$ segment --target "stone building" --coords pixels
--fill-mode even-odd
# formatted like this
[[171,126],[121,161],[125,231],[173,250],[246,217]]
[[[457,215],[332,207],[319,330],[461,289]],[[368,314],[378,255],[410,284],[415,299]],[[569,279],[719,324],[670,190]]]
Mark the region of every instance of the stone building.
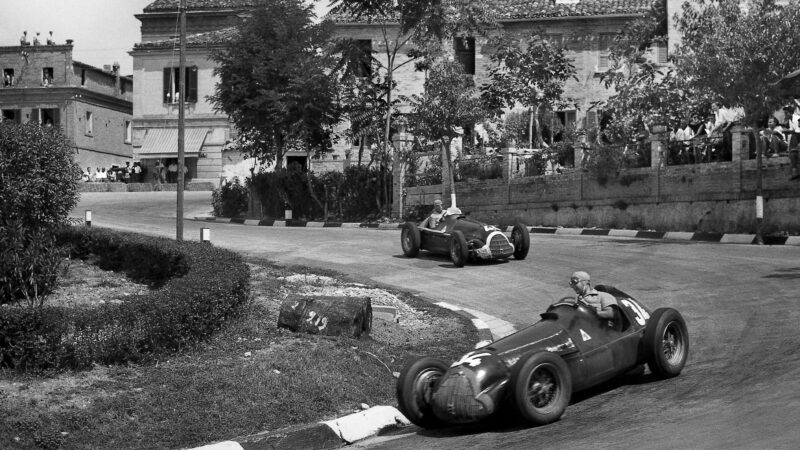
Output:
[[89,166],[93,170],[103,167],[109,168],[114,164],[121,166],[133,156],[131,146],[133,82],[132,77],[120,75],[118,63],[100,68],[72,60],[73,40],[67,40],[65,44],[0,46],[0,69],[4,75],[0,89],[0,118],[21,123],[37,123],[42,125],[59,127],[76,150],[75,160],[84,171]]
[[[589,0],[538,0],[523,2],[512,0],[490,0],[489,4],[503,30],[512,36],[522,38],[534,31],[539,31],[551,40],[564,46],[576,69],[577,80],[570,80],[565,87],[565,95],[573,99],[577,107],[557,111],[556,115],[563,125],[592,126],[597,123],[597,111],[589,108],[593,102],[605,100],[614,92],[602,86],[599,75],[608,68],[608,52],[614,37],[626,23],[646,14],[651,8],[652,0],[621,0],[617,1]],[[338,35],[358,40],[363,47],[372,51],[375,59],[385,66],[387,60],[383,24],[339,14],[334,11],[328,16],[335,22]],[[473,75],[476,85],[484,84],[489,76],[491,48],[487,45],[488,37],[477,36],[458,38],[446,44],[453,58],[463,63],[466,72]],[[406,64],[395,73],[394,78],[397,83],[397,95],[421,94],[425,79],[423,72],[415,71],[413,64]],[[656,61],[666,64],[666,46],[651,49],[651,57]],[[398,32],[398,25],[390,23],[386,28],[390,37],[394,39]],[[404,62],[406,49],[401,49],[396,65]]]
[[[223,41],[230,28],[240,20],[238,15],[254,6],[255,0],[231,0],[223,1],[187,0],[186,35],[185,162],[190,180],[219,183],[220,177],[225,175],[225,167],[243,164],[238,152],[225,150],[226,144],[232,139],[234,131],[227,115],[214,111],[206,97],[213,93],[218,80],[213,73],[216,64],[209,57],[212,49]],[[137,89],[133,102],[133,151],[148,173],[153,173],[153,168],[159,160],[166,166],[177,160],[178,115],[179,71],[179,0],[155,0],[136,16],[141,22],[141,42],[136,44],[131,52]]]

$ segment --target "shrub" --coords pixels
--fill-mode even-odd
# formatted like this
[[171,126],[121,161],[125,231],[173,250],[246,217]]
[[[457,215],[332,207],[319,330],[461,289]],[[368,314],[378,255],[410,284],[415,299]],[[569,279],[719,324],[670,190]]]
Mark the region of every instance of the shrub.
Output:
[[21,221],[7,221],[0,229],[0,305],[24,300],[30,306],[41,306],[50,292],[56,287],[58,270],[65,255],[64,249],[55,245],[55,240],[51,228],[31,229],[22,225]]
[[132,297],[122,304],[103,304],[93,308],[68,308],[44,306],[40,308],[0,307],[0,366],[26,370],[85,369],[96,363],[108,364],[139,360],[152,353],[175,350],[209,336],[237,312],[247,299],[249,291],[249,269],[239,255],[199,242],[184,242],[87,227],[75,228],[69,227],[58,231],[58,241],[69,245],[72,257],[98,256],[100,267],[114,268],[155,287],[148,293]]
[[40,305],[55,285],[56,279],[55,275],[61,260],[61,251],[54,246],[50,230],[56,225],[63,222],[78,202],[77,185],[81,172],[73,160],[73,150],[58,129],[30,124],[21,125],[4,121],[0,126],[0,296],[0,304],[26,299],[31,306]]
[[0,212],[0,227],[9,221],[21,221],[24,226],[33,228],[61,223],[76,205],[79,197],[77,186],[81,172],[73,159],[74,151],[66,139],[57,128],[39,126],[31,124],[19,125],[4,121],[0,126]]
[[247,212],[249,201],[249,192],[246,186],[242,185],[237,177],[231,181],[227,181],[221,186],[213,190],[212,195],[212,203],[214,215],[220,217],[235,217]]

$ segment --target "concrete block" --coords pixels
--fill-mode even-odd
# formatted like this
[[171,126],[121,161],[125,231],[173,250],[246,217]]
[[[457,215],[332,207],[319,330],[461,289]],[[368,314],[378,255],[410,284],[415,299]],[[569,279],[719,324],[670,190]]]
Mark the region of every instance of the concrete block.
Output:
[[755,238],[755,234],[724,234],[720,241],[722,243],[745,244],[751,244]]
[[694,235],[694,232],[668,232],[664,235],[664,239],[679,240],[691,240]]
[[620,230],[612,229],[610,230],[609,231],[609,236],[621,237],[636,237],[636,236],[638,232],[637,230]]

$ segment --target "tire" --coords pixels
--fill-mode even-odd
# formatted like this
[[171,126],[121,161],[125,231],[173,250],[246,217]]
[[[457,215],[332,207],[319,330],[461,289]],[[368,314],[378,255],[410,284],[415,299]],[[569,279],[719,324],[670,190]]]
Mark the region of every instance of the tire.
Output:
[[396,394],[400,411],[413,423],[424,428],[433,428],[443,423],[436,417],[430,407],[430,401],[434,390],[442,376],[449,366],[439,359],[424,357],[407,364],[401,372],[396,385]]
[[414,223],[408,222],[403,226],[401,233],[401,246],[404,253],[407,257],[416,257],[420,249],[421,238],[419,229]]
[[451,233],[449,240],[449,246],[451,259],[456,267],[463,267],[466,263],[469,256],[467,243],[463,234],[460,230],[456,230]]
[[529,252],[530,244],[530,237],[528,229],[522,223],[518,223],[513,226],[511,237],[511,242],[514,247],[514,258],[518,260],[524,260]]
[[513,403],[524,420],[534,425],[544,425],[558,420],[561,416],[570,402],[572,390],[571,374],[566,364],[561,357],[553,353],[545,351],[538,351],[523,356],[513,367],[510,379],[510,384]]
[[670,308],[659,308],[651,315],[644,333],[644,342],[645,360],[651,372],[661,378],[669,378],[679,375],[685,364],[688,356],[689,346],[688,331],[684,319],[677,310]]

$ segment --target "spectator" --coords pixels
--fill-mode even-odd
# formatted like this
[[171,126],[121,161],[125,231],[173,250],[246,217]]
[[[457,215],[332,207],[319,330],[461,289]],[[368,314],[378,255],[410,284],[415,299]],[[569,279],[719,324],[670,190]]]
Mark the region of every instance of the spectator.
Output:
[[133,168],[133,182],[137,183],[141,183],[142,181],[142,168],[139,162],[135,162]]
[[108,181],[111,182],[116,182],[117,180],[117,171],[113,166],[108,172],[107,177],[108,175]]
[[177,162],[172,161],[168,166],[167,171],[168,171],[167,178],[167,182],[172,183],[176,183],[177,181],[178,166]]
[[122,181],[127,184],[131,182],[131,178],[132,168],[129,161],[126,161],[126,165],[127,166],[122,169]]
[[27,40],[27,31],[23,31],[23,33],[21,37],[20,38],[20,44],[21,46],[25,46],[29,45],[29,42]]
[[183,173],[183,177],[184,187],[188,186],[189,182],[189,170],[186,164],[184,164],[183,167],[182,171]]
[[49,45],[55,45],[55,42],[53,38],[53,31],[49,31],[49,35],[46,42],[48,46]]
[[715,122],[711,134],[712,136],[716,135],[722,137],[722,159],[727,160],[731,160],[732,150],[732,136],[730,130],[735,124],[743,119],[745,115],[742,107],[724,107],[721,102],[712,102],[711,108],[715,116]]
[[33,39],[33,45],[36,46],[40,45],[40,41],[39,38],[40,32],[36,32],[36,33]]
[[108,181],[107,172],[106,174],[106,170],[103,166],[103,168],[98,168],[98,171],[96,175],[96,180],[99,182],[104,182]]
[[84,182],[89,182],[93,181],[92,178],[92,174],[91,167],[87,167],[85,172],[82,174],[82,178]]
[[768,119],[767,127],[759,132],[759,137],[763,144],[765,154],[763,155],[769,158],[777,155],[786,151],[788,147],[788,144],[782,127],[778,124],[778,120],[773,116]]
[[789,145],[788,143],[791,171],[790,180],[800,180],[800,171],[798,171],[798,154],[800,143],[800,97],[794,99],[794,103],[791,117],[789,120]]
[[158,184],[162,184],[166,182],[166,168],[159,159],[155,167],[155,171],[153,175]]
[[692,140],[694,137],[694,133],[689,124],[689,120],[685,118],[682,118],[671,136],[676,145],[675,147],[677,159],[682,163],[694,163],[696,158],[692,153]]

